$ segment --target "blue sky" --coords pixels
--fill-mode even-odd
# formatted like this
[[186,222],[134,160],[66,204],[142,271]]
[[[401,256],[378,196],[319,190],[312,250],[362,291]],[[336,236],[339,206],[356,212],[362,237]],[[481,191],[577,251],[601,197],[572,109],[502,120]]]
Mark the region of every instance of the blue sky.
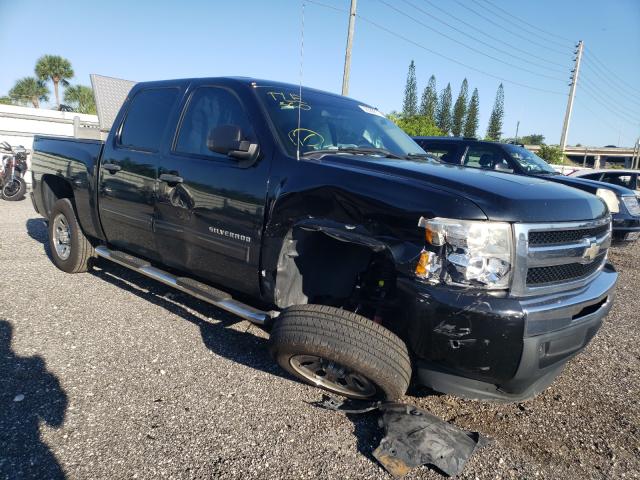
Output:
[[[631,145],[640,134],[640,1],[636,0],[383,0],[359,0],[355,34],[349,95],[386,111],[400,110],[408,64],[413,59],[416,63],[419,90],[424,89],[431,73],[436,75],[439,90],[451,83],[455,99],[463,77],[468,79],[471,89],[478,87],[481,107],[480,132],[483,136],[500,77],[505,80],[504,136],[514,136],[516,124],[520,120],[520,134],[543,133],[549,143],[558,143],[566,105],[573,41],[584,40],[586,51],[569,138],[569,144],[599,145],[614,144]],[[299,75],[301,0],[169,1],[122,1],[94,2],[80,1],[0,0],[0,95],[6,94],[17,78],[33,74],[34,61],[44,53],[63,55],[72,62],[76,75],[72,82],[88,85],[90,72],[139,81],[168,78],[241,75],[298,83]],[[303,84],[339,93],[341,87],[348,14],[306,2],[305,15]],[[317,0],[342,11],[349,9],[349,0]],[[505,11],[531,24],[522,23],[506,15]],[[525,84],[545,91],[526,88],[514,83]],[[455,31],[433,17],[449,23]],[[537,27],[556,35],[542,33]]]

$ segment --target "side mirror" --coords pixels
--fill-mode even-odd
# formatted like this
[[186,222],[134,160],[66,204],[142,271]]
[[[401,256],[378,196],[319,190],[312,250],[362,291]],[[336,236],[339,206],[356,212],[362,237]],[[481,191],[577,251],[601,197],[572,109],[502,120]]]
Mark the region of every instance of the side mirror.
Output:
[[241,160],[253,160],[257,157],[258,151],[258,145],[242,139],[242,132],[239,126],[235,125],[221,125],[211,129],[207,139],[207,146],[211,151],[229,156]]

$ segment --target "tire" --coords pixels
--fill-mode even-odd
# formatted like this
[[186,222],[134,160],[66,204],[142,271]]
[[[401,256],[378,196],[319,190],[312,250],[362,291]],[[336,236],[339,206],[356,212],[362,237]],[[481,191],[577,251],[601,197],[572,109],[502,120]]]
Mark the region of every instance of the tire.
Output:
[[[13,180],[3,186],[2,190],[1,195],[4,200],[11,201],[19,201],[24,199],[26,193],[27,187],[26,183],[23,178],[19,177],[15,177]],[[16,187],[15,183],[19,184]]]
[[86,272],[89,267],[89,260],[96,255],[92,246],[83,233],[77,220],[73,206],[69,199],[64,198],[55,202],[52,209],[48,227],[50,249],[53,262],[60,269],[68,273]]
[[[270,337],[270,352],[282,368],[303,381],[346,397],[360,399],[381,399],[394,400],[406,393],[411,377],[411,363],[405,343],[390,331],[366,318],[351,312],[323,305],[301,305],[288,308],[277,318]],[[376,389],[372,393],[371,384]]]

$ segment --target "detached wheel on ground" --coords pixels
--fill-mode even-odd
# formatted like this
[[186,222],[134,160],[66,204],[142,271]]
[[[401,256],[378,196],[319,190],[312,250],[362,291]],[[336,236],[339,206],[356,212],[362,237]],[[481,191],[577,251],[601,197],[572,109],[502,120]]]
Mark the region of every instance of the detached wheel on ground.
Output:
[[95,254],[92,246],[83,233],[77,220],[73,206],[68,198],[57,200],[52,209],[48,228],[50,249],[53,261],[56,266],[67,273],[87,272],[89,265],[89,261]]
[[276,320],[270,338],[270,351],[280,366],[303,381],[343,396],[358,399],[383,399],[394,400],[406,393],[411,377],[411,364],[405,343],[397,336],[382,326],[366,318],[351,312],[332,307],[319,305],[301,305],[288,308]]
[[0,193],[2,199],[9,201],[19,201],[24,199],[26,193],[27,187],[26,183],[23,179],[19,177],[15,177],[7,182],[3,187]]

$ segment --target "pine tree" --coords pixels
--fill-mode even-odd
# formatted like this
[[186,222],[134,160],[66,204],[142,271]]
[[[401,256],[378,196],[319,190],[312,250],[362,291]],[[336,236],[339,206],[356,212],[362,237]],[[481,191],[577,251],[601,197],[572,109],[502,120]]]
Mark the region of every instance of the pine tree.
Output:
[[438,103],[436,118],[436,124],[444,134],[442,135],[449,135],[452,125],[452,114],[451,110],[452,104],[452,95],[450,83],[448,83],[446,88],[442,90]]
[[504,110],[504,92],[503,85],[500,84],[497,91],[494,106],[489,121],[486,136],[487,140],[499,141],[502,133]]
[[417,86],[414,61],[412,60],[410,64],[405,88],[402,112],[403,116],[407,117],[417,115]]
[[465,121],[464,126],[463,135],[466,137],[476,137],[477,130],[479,121],[479,97],[477,87],[473,92],[467,108]]
[[437,95],[436,83],[436,79],[434,75],[432,75],[429,80],[428,85],[424,90],[422,95],[420,109],[419,114],[426,117],[432,122],[435,123],[436,112],[438,100]]
[[453,136],[460,136],[463,130],[468,98],[468,83],[466,77],[462,83],[459,95],[456,101],[453,109],[452,132]]

